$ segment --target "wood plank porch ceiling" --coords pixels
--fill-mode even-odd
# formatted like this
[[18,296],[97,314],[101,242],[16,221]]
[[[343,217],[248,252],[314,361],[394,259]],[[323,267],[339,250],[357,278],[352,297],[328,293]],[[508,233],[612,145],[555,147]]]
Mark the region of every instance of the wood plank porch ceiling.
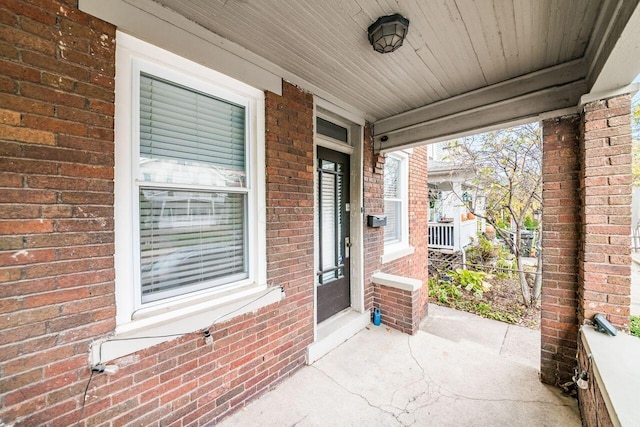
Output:
[[[432,124],[445,112],[447,116],[517,97],[531,97],[526,103],[540,103],[538,110],[552,110],[576,105],[580,95],[588,92],[590,75],[605,42],[621,18],[624,24],[637,4],[636,0],[371,0],[154,0],[198,24],[262,57],[358,110],[376,123],[376,135],[405,132],[400,145],[433,138],[440,131],[423,127],[425,122]],[[377,17],[398,12],[411,21],[405,46],[393,53],[382,55],[373,51],[367,39],[367,28]],[[516,108],[509,115],[524,116],[532,114],[531,108],[520,111]],[[516,118],[503,115],[490,119],[497,122]],[[421,123],[422,133],[410,130]],[[474,126],[483,124],[481,119]]]

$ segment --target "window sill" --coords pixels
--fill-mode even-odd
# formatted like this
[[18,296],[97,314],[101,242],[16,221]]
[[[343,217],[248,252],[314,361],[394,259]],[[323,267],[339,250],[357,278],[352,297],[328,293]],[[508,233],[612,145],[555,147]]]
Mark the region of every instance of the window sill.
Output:
[[179,311],[171,313],[164,313],[134,321],[117,327],[113,337],[92,343],[90,350],[90,363],[93,365],[110,361],[199,330],[244,314],[255,311],[262,307],[281,301],[284,297],[284,292],[281,288],[261,286],[246,289],[238,294],[232,299],[227,298],[221,301],[220,298],[212,299]]
[[412,254],[415,252],[415,248],[411,246],[405,245],[392,245],[394,246],[385,247],[385,253],[381,257],[381,263],[384,264],[401,258]]

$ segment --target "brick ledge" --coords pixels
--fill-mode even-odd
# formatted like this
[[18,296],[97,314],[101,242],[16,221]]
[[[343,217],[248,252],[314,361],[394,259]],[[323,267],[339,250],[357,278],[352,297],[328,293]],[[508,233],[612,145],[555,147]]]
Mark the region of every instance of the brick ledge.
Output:
[[372,283],[376,285],[381,285],[402,290],[411,292],[415,292],[419,290],[423,285],[422,280],[384,273],[379,272],[372,275]]

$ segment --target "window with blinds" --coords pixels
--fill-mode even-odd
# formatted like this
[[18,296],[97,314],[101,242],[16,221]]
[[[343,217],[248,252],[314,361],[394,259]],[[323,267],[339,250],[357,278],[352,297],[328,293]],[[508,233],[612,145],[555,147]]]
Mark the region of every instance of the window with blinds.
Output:
[[246,139],[246,107],[143,73],[140,76],[140,143],[138,180],[140,247],[140,276],[142,304],[231,283],[248,277],[247,234],[247,205],[248,201]]
[[385,161],[384,174],[384,212],[387,217],[387,223],[384,229],[384,239],[385,245],[400,243],[402,240],[402,184],[402,162],[399,158],[391,156],[387,156]]

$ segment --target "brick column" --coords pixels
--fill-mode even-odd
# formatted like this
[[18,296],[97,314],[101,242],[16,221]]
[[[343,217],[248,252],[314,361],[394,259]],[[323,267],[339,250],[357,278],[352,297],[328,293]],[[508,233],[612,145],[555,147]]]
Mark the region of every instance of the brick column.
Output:
[[578,259],[580,222],[579,177],[580,165],[578,153],[579,149],[578,139],[580,118],[577,114],[543,121],[543,225],[542,248],[543,278],[541,301],[541,380],[546,383],[558,385],[570,380],[575,364],[578,326],[577,315]]
[[429,210],[428,187],[428,155],[426,146],[415,148],[410,159],[409,184],[409,210],[410,244],[416,249],[411,261],[412,277],[418,278],[423,281],[423,286],[417,293],[418,299],[414,305],[414,317],[413,322],[418,326],[413,328],[417,331],[420,321],[427,315],[429,291],[428,286],[428,224]]
[[590,320],[597,313],[604,313],[609,320],[620,328],[628,330],[630,310],[630,268],[631,184],[631,153],[630,94],[590,103],[584,106],[581,134],[581,154],[583,161],[583,169],[581,175],[581,198],[583,203],[582,220],[582,245],[580,255],[580,278],[584,285],[579,288],[578,316],[580,325]]

